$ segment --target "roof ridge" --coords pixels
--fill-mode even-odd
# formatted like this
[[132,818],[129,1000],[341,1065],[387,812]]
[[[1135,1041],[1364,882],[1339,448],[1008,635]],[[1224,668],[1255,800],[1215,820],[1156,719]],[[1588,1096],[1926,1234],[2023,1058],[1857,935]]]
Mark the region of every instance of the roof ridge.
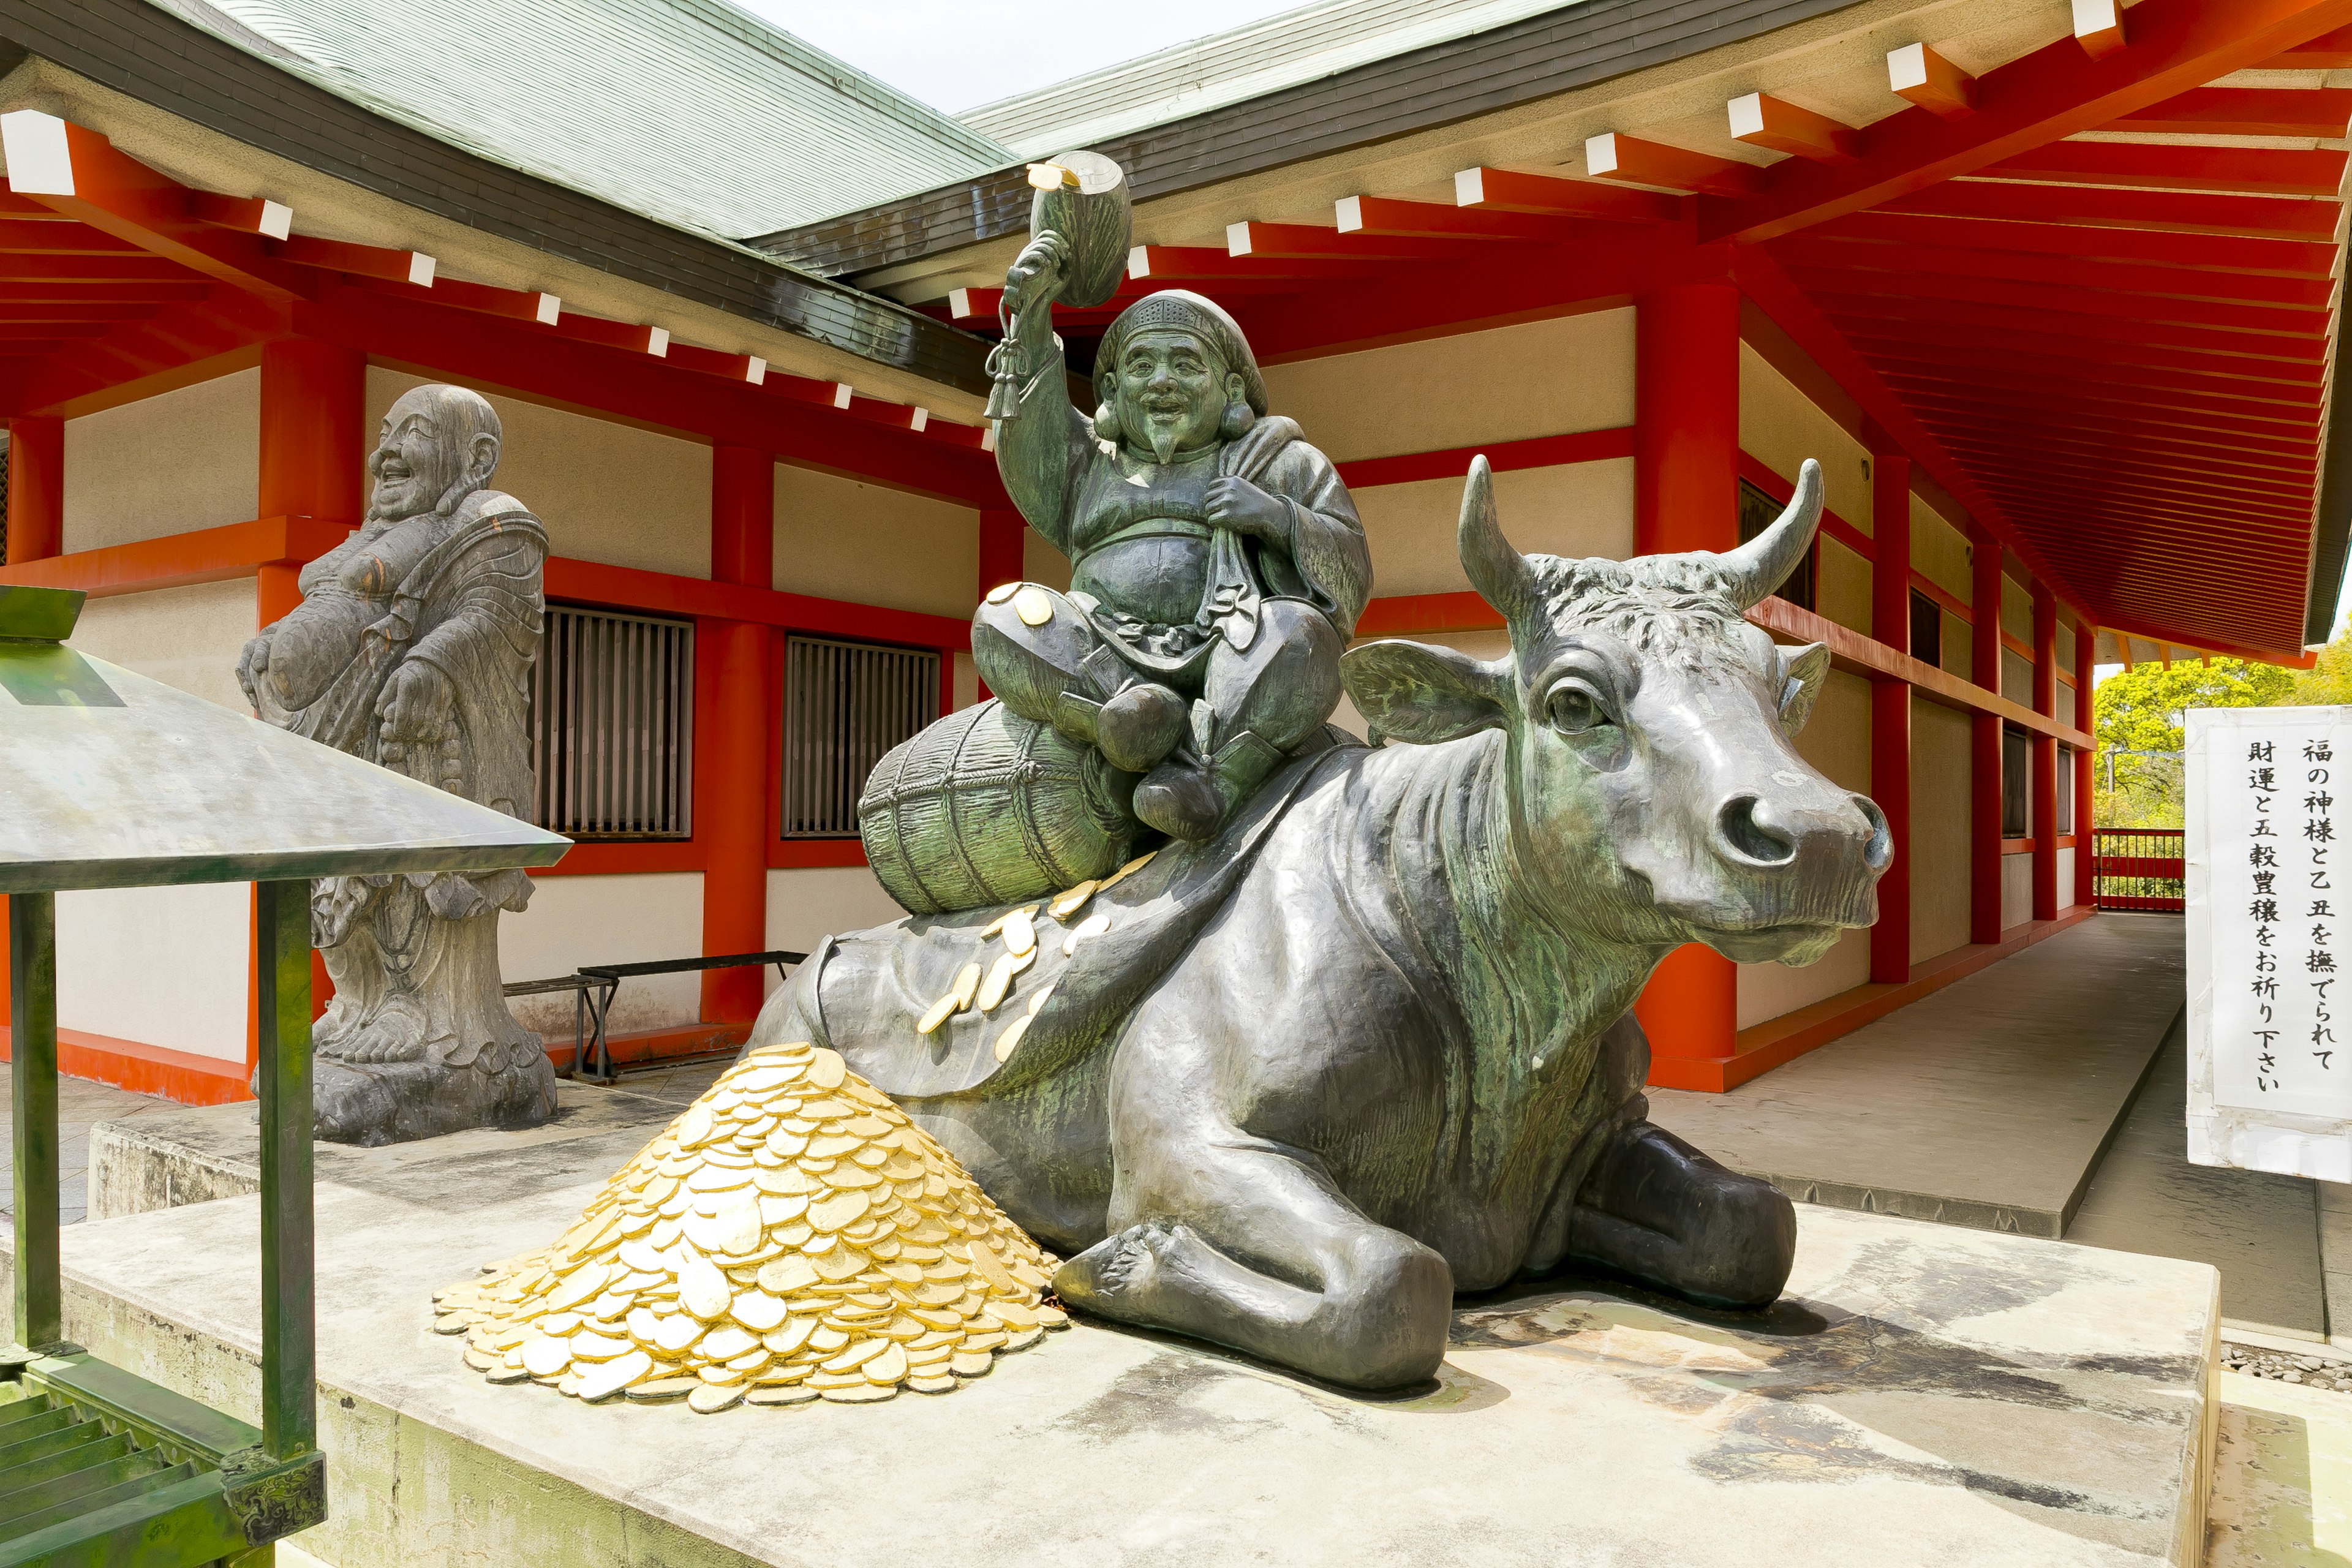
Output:
[[940,136],[975,156],[1012,159],[1010,151],[982,132],[809,43],[772,22],[728,0],[651,0],[686,15],[761,52],[800,74],[816,79],[888,115],[912,129]]

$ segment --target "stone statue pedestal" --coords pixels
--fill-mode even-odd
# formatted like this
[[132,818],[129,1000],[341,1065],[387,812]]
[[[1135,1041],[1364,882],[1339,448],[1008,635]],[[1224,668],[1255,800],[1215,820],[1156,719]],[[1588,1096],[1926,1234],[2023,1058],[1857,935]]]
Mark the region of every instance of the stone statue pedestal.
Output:
[[[319,1189],[321,1434],[339,1508],[302,1545],[336,1568],[436,1563],[468,1552],[500,1562],[565,1562],[586,1542],[633,1542],[680,1565],[931,1561],[983,1567],[1163,1561],[1353,1564],[1660,1563],[1703,1568],[1884,1568],[1890,1563],[1962,1561],[1973,1566],[2196,1563],[2211,1475],[2216,1274],[2205,1266],[1807,1206],[1787,1300],[1762,1319],[1708,1314],[1591,1283],[1458,1306],[1441,1383],[1396,1399],[1351,1396],[1181,1341],[1079,1322],[946,1399],[903,1394],[885,1405],[738,1411],[705,1419],[678,1405],[583,1405],[545,1389],[490,1387],[429,1329],[432,1289],[551,1237],[677,1107],[602,1089],[600,1105],[635,1100],[649,1120],[572,1135],[573,1119],[531,1132],[477,1131],[380,1150],[321,1150]],[[67,1332],[131,1369],[177,1387],[248,1389],[260,1326],[257,1283],[242,1265],[257,1216],[253,1197],[233,1197],[68,1228]],[[488,1478],[499,1506],[480,1509],[413,1478],[434,1471]],[[226,1106],[125,1123],[150,1145],[173,1140],[173,1124],[251,1116]]]

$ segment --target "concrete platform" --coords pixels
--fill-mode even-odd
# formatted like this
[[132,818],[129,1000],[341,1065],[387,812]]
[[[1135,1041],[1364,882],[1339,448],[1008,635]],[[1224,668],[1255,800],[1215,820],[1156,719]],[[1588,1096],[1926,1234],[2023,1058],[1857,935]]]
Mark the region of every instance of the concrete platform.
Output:
[[[1815,1207],[1801,1209],[1800,1258],[1788,1300],[1761,1320],[1695,1313],[1597,1283],[1465,1305],[1441,1383],[1400,1400],[1353,1398],[1187,1344],[1081,1324],[950,1396],[696,1416],[681,1407],[584,1406],[537,1387],[492,1387],[460,1366],[457,1342],[429,1333],[429,1290],[554,1235],[646,1133],[631,1124],[498,1149],[327,1173],[319,1185],[320,1435],[331,1458],[333,1517],[298,1543],[332,1568],[472,1563],[679,1568],[733,1565],[1219,1563],[1842,1565],[2195,1563],[2212,1457],[2215,1273],[2209,1267]],[[77,1226],[65,1233],[68,1333],[132,1370],[249,1418],[257,1413],[257,1203],[233,1197]]]
[[1653,1118],[1731,1167],[1768,1177],[1799,1201],[2047,1237],[2063,1235],[2184,999],[2183,926],[2179,916],[2101,914],[1726,1094],[1652,1089]]

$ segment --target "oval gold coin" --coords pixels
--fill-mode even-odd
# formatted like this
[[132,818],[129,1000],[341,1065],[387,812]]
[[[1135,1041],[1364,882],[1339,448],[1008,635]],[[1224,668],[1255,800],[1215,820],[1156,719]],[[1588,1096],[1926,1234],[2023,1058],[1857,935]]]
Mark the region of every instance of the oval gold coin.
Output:
[[987,595],[987,602],[992,605],[1001,604],[1013,597],[1024,584],[1018,581],[1012,581],[1000,584],[991,589]]
[[1035,946],[1035,931],[1032,916],[1027,910],[1016,910],[1005,917],[1002,935],[1007,951],[1016,956],[1026,954]]
[[998,1036],[992,1047],[995,1059],[1001,1064],[1010,1060],[1033,1019],[1034,1015],[1024,1014],[1007,1025]]
[[918,1034],[928,1035],[934,1032],[961,1007],[951,991],[939,999],[923,1014],[918,1023]]
[[1051,621],[1054,616],[1054,603],[1045,591],[1033,584],[1025,584],[1013,597],[1013,606],[1021,622],[1029,626],[1041,626]]
[[846,1074],[845,1063],[838,1054],[829,1049],[819,1049],[814,1052],[807,1070],[807,1078],[817,1089],[830,1090],[840,1085]]
[[1063,952],[1066,957],[1073,956],[1081,942],[1102,935],[1109,930],[1111,922],[1108,914],[1098,912],[1068,931],[1063,941]]
[[1046,911],[1056,920],[1064,919],[1083,906],[1097,891],[1098,884],[1096,880],[1086,880],[1069,889],[1051,900]]
[[982,1013],[992,1012],[1001,1004],[1022,965],[1014,954],[1008,952],[996,959],[976,996],[975,1005]]
[[983,974],[982,964],[975,962],[967,963],[959,973],[950,994],[956,999],[958,1010],[969,1006],[976,994]]

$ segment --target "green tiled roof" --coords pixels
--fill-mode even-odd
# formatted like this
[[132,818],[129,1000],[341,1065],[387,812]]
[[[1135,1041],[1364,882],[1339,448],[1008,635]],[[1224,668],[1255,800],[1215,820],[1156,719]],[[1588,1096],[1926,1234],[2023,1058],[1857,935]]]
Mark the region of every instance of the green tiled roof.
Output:
[[935,187],[1014,162],[1003,146],[721,0],[151,0],[154,4],[341,97],[466,151],[674,225],[729,239],[754,236]]

